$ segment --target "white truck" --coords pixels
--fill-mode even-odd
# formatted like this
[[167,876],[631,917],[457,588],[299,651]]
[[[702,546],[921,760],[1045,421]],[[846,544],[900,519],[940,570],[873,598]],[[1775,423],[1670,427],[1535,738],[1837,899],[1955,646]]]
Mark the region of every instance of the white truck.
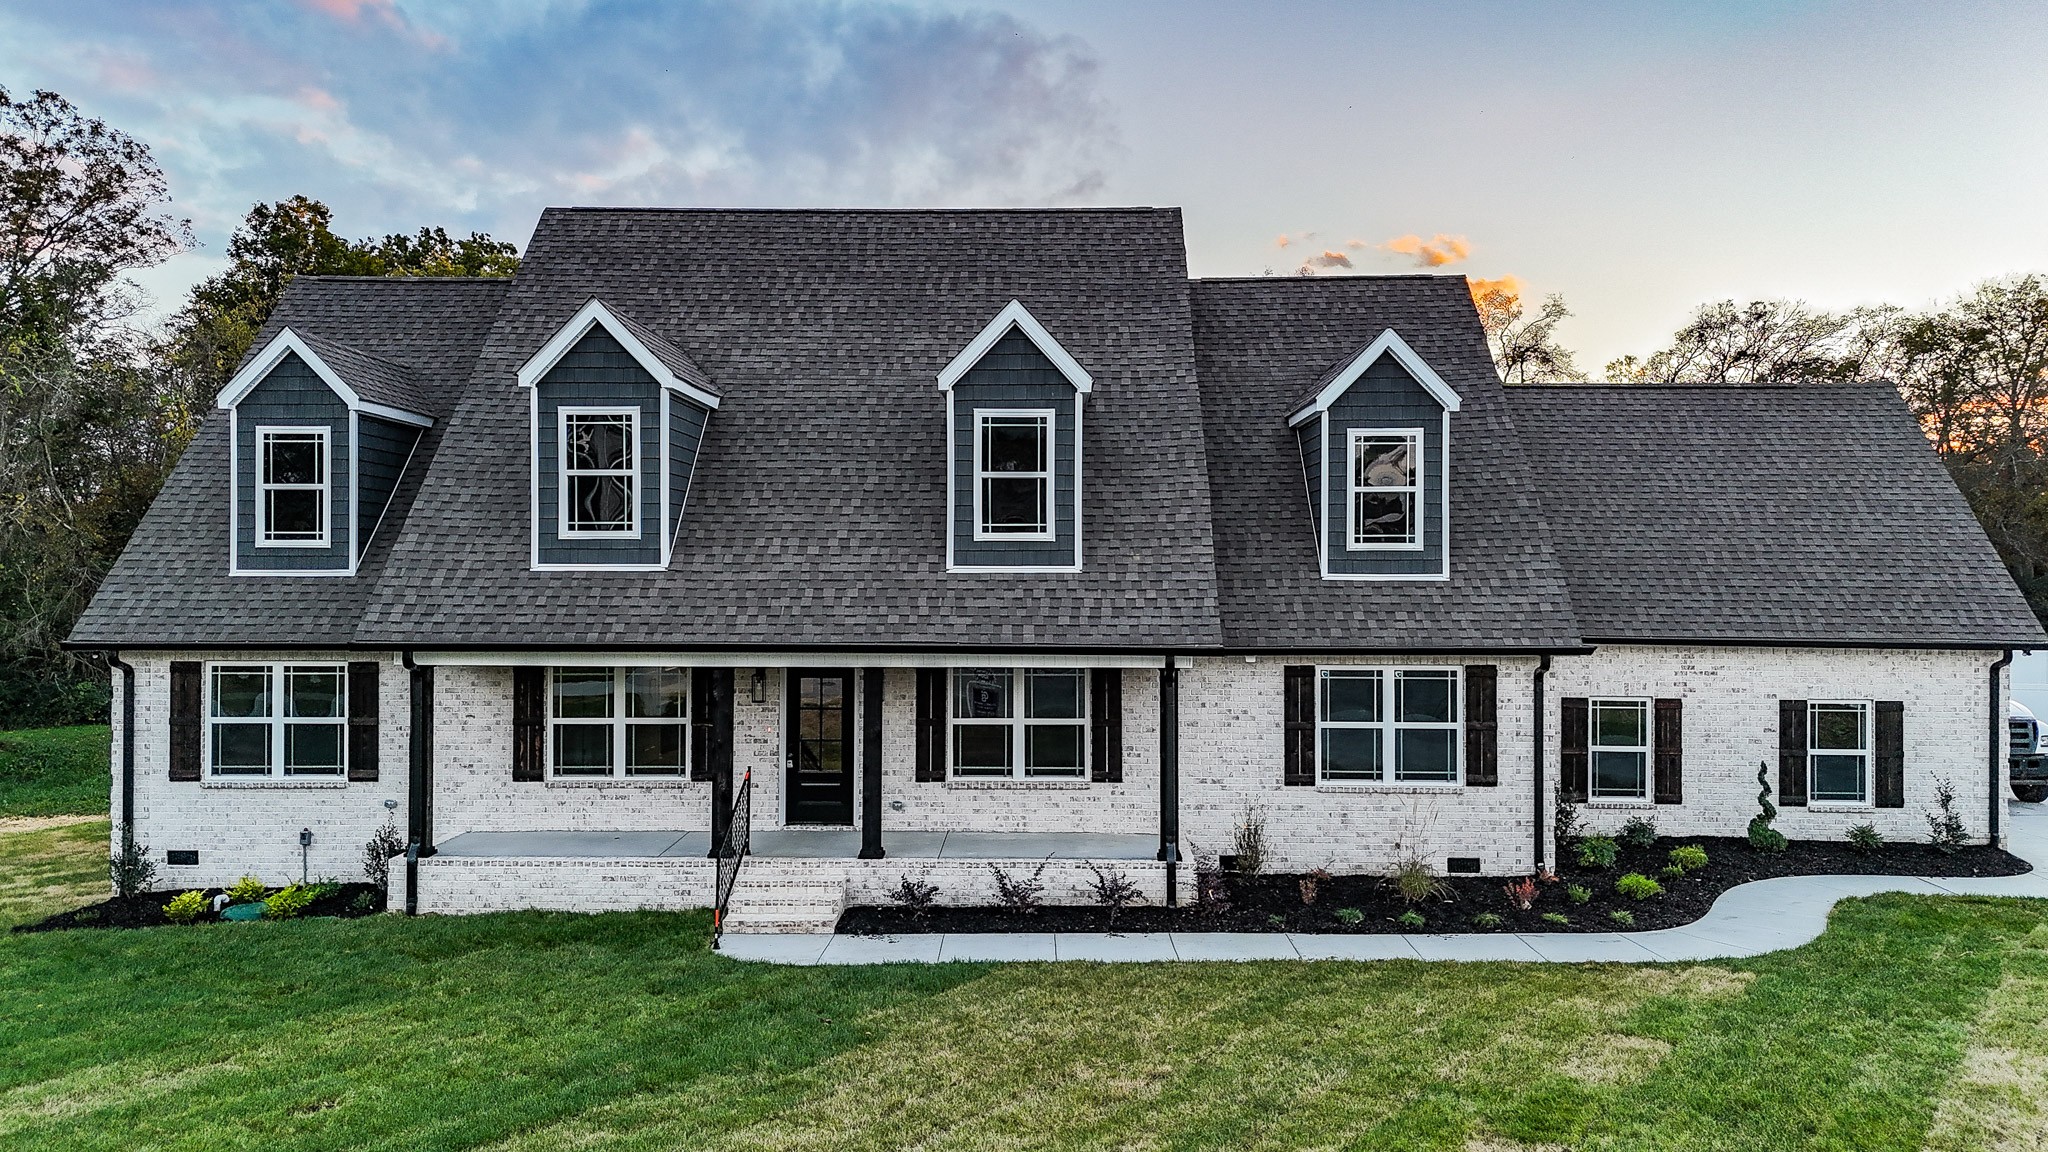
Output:
[[2048,799],[2048,757],[2041,750],[2040,724],[2031,710],[2017,700],[2010,700],[2008,711],[2010,786],[2015,798],[2025,802],[2040,802]]

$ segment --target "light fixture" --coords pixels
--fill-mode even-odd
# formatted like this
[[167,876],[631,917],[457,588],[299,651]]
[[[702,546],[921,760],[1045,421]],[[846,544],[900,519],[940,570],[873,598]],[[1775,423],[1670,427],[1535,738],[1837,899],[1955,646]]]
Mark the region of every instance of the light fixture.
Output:
[[764,669],[756,668],[752,673],[750,685],[752,703],[758,705],[766,703],[766,677]]
[[308,858],[310,846],[313,840],[313,834],[309,828],[302,828],[298,838],[302,853],[302,884],[308,883]]

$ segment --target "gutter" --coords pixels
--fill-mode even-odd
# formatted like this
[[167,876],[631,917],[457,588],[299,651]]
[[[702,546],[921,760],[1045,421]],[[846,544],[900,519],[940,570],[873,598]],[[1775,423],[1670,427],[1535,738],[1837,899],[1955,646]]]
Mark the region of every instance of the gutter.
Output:
[[1989,669],[1989,717],[1990,747],[1989,766],[1988,843],[1998,845],[2001,841],[2001,813],[2003,806],[2004,769],[2009,752],[2009,738],[2002,691],[2002,674],[2014,657],[2013,649],[2005,649]]
[[135,668],[120,658],[119,649],[107,649],[106,656],[109,667],[122,673],[122,709],[121,792],[120,803],[123,849],[131,847],[134,841],[135,746]]
[[1545,863],[1545,826],[1547,815],[1545,800],[1545,731],[1546,709],[1545,693],[1546,677],[1552,662],[1552,654],[1544,653],[1533,675],[1533,706],[1534,710],[1532,759],[1534,788],[1533,803],[1534,807],[1533,834],[1535,871],[1542,873]]

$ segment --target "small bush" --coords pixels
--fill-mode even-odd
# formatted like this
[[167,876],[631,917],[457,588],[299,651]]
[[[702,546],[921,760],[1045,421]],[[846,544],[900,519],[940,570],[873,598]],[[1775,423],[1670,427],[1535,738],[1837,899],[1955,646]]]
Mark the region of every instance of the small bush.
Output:
[[1589,869],[1604,870],[1614,865],[1618,855],[1618,845],[1614,839],[1604,836],[1589,836],[1581,839],[1577,845],[1576,858],[1580,867]]
[[1318,868],[1312,870],[1298,880],[1298,885],[1302,902],[1306,906],[1312,906],[1316,901],[1321,883],[1333,878],[1326,869]]
[[1577,884],[1568,884],[1566,890],[1567,899],[1574,904],[1584,904],[1591,901],[1592,895],[1590,888]]
[[163,906],[163,912],[167,920],[173,923],[189,923],[195,920],[208,909],[209,902],[203,891],[191,890],[179,894]]
[[1863,823],[1850,828],[1847,833],[1847,840],[1853,850],[1866,855],[1876,853],[1885,846],[1885,840],[1872,823]]
[[1695,871],[1705,868],[1709,862],[1709,856],[1702,847],[1695,845],[1688,845],[1672,849],[1668,856],[1671,864],[1687,872]]
[[364,915],[370,914],[378,908],[379,900],[378,894],[371,892],[360,892],[350,903],[350,908],[353,912]]
[[315,886],[293,884],[285,887],[270,895],[264,902],[263,919],[288,919],[297,917],[319,897]]
[[1523,911],[1530,911],[1538,894],[1537,882],[1534,877],[1527,877],[1512,882],[1504,886],[1503,890],[1513,906]]
[[1014,877],[993,862],[987,865],[993,874],[999,903],[1004,907],[1023,913],[1031,913],[1041,906],[1044,887],[1041,877],[1048,863],[1042,861],[1028,877]]
[[1685,874],[1684,869],[1674,864],[1669,864],[1660,869],[1658,874],[1667,882],[1683,878]]
[[1364,914],[1358,908],[1339,908],[1334,914],[1336,919],[1341,923],[1352,926],[1360,924],[1364,918]]
[[1397,919],[1400,924],[1411,929],[1420,929],[1426,927],[1427,921],[1421,913],[1411,908],[1401,913]]
[[1235,854],[1236,870],[1244,876],[1256,876],[1262,874],[1267,858],[1266,832],[1263,809],[1256,804],[1246,809],[1234,829],[1233,843]]
[[1282,915],[1278,913],[1270,913],[1267,918],[1268,927],[1274,930],[1284,930],[1286,923],[1286,918]]
[[1194,856],[1195,864],[1196,900],[1198,908],[1212,914],[1226,911],[1230,905],[1228,887],[1216,855],[1196,852]]
[[914,917],[921,918],[935,902],[939,891],[937,886],[906,874],[901,879],[898,886],[887,893],[887,899],[911,912]]
[[406,845],[392,818],[388,817],[386,821],[365,843],[362,856],[364,873],[369,882],[375,886],[379,893],[388,896],[391,859],[404,853]]
[[1654,817],[1629,817],[1615,838],[1622,844],[1632,848],[1645,849],[1652,847],[1658,837],[1658,829]]
[[1554,808],[1553,833],[1558,853],[1562,856],[1575,850],[1578,842],[1584,833],[1578,806],[1567,798],[1561,788],[1557,793]]
[[1448,899],[1453,891],[1446,882],[1434,875],[1427,863],[1417,856],[1411,856],[1396,865],[1387,880],[1403,899],[1412,905],[1431,899]]
[[1748,829],[1748,842],[1753,849],[1768,854],[1777,854],[1785,851],[1789,843],[1786,837],[1775,829],[1754,819]]
[[1619,878],[1616,884],[1616,891],[1623,896],[1637,901],[1661,895],[1665,889],[1657,881],[1640,873],[1629,873]]
[[1090,883],[1096,902],[1109,910],[1109,923],[1114,927],[1118,915],[1123,908],[1142,899],[1142,892],[1122,871],[1113,867],[1106,871],[1089,862],[1088,866],[1094,878]]
[[147,846],[127,837],[119,849],[110,855],[108,866],[109,879],[118,898],[125,903],[131,903],[153,886],[158,877],[158,870]]
[[1614,922],[1625,927],[1633,927],[1635,923],[1635,918],[1632,912],[1626,909],[1616,909],[1609,912],[1609,919]]
[[259,878],[245,875],[226,891],[231,904],[251,903],[263,900],[267,891],[265,884]]
[[1499,927],[1502,923],[1502,918],[1497,914],[1490,912],[1480,912],[1472,917],[1471,923],[1477,928],[1488,929]]
[[1563,926],[1571,924],[1569,917],[1560,912],[1546,912],[1540,916],[1544,922],[1555,925]]
[[1760,760],[1757,778],[1759,786],[1758,801],[1760,808],[1759,814],[1748,823],[1747,839],[1753,849],[1768,854],[1776,854],[1785,851],[1788,845],[1786,837],[1771,826],[1778,815],[1778,810],[1771,802],[1771,792],[1768,781],[1768,763]]
[[1967,843],[1967,830],[1955,807],[1955,789],[1947,778],[1937,778],[1936,807],[1926,813],[1930,829],[1930,843],[1944,854],[1952,854]]

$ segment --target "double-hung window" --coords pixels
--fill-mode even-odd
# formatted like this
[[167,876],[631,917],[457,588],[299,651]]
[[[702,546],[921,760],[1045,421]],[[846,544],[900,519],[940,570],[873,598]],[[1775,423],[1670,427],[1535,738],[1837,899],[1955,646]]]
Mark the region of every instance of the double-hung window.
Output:
[[564,407],[560,411],[561,463],[561,521],[559,532],[562,537],[638,535],[636,428],[638,409],[593,409]]
[[681,776],[687,767],[689,674],[685,669],[670,667],[635,667],[627,668],[553,668],[550,686],[550,760],[556,777]]
[[1641,799],[1646,797],[1650,751],[1650,702],[1645,699],[1593,699],[1588,702],[1589,722],[1590,796],[1596,799]]
[[1052,510],[1054,442],[1054,413],[1050,410],[975,410],[975,539],[1049,540],[1054,538]]
[[1366,782],[1455,783],[1457,779],[1458,719],[1458,670],[1450,668],[1402,669],[1331,668],[1320,672],[1317,724],[1319,781],[1338,784]]
[[957,778],[1073,778],[1085,775],[1088,714],[1087,672],[1075,669],[997,668],[958,669],[953,673],[952,746],[952,775]]
[[263,547],[328,547],[331,478],[328,428],[265,427],[257,429],[258,475],[256,544]]
[[1422,547],[1422,462],[1423,431],[1419,429],[1351,429],[1348,456],[1347,548],[1352,550],[1411,549]]
[[208,726],[207,755],[211,776],[227,778],[297,777],[339,777],[345,768],[347,709],[347,668],[341,664],[219,664],[211,666],[208,682]]
[[1871,753],[1871,706],[1869,702],[1815,702],[1809,704],[1808,726],[1809,802],[1867,804]]

